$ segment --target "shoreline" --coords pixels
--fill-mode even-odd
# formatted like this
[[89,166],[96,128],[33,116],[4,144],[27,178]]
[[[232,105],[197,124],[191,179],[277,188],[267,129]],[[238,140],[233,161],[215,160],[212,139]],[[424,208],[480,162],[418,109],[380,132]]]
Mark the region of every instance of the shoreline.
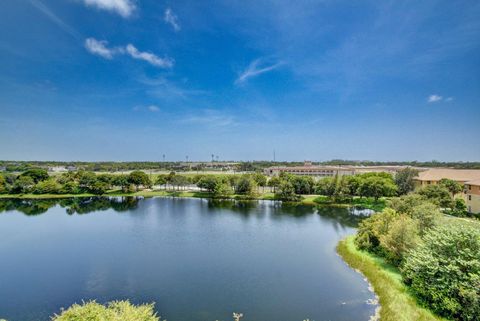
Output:
[[354,235],[350,235],[342,240],[337,244],[336,251],[347,265],[354,270],[362,274],[372,288],[375,295],[378,299],[378,307],[375,315],[369,320],[395,321],[399,320],[399,316],[402,316],[402,320],[433,321],[445,321],[447,320],[436,315],[429,310],[421,306],[415,297],[410,292],[409,288],[403,283],[398,269],[387,263],[384,259],[374,255],[357,249],[354,243]]
[[[172,197],[203,198],[219,200],[228,200],[251,201],[261,200],[282,201],[275,198],[274,193],[260,193],[256,198],[247,198],[243,195],[235,194],[229,197],[221,198],[212,197],[212,193],[196,191],[178,191],[157,190],[153,191],[140,191],[132,193],[124,193],[120,191],[113,191],[100,195],[96,195],[91,193],[71,194],[0,194],[0,199],[51,199],[74,198],[99,197],[143,197],[147,198],[152,197]],[[359,198],[355,199],[351,202],[336,202],[328,197],[320,195],[302,195],[302,200],[286,203],[299,205],[322,206],[346,208],[353,207],[358,207],[377,211],[381,211],[386,206],[385,199],[381,199],[379,202],[363,201]]]

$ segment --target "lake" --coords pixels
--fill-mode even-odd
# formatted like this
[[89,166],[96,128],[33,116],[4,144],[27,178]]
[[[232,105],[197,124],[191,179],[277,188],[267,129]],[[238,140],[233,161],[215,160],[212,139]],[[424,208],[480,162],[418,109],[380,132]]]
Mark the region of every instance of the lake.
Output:
[[285,205],[271,201],[243,202],[182,198],[78,198],[58,200],[0,200],[0,317],[12,321],[46,320],[61,308],[83,300],[95,299],[102,303],[113,300],[128,299],[135,303],[154,302],[159,315],[170,321],[199,321],[232,320],[232,312],[244,313],[243,321],[353,320],[368,320],[376,308],[366,302],[374,298],[362,276],[349,268],[335,252],[337,241],[354,232],[361,216],[348,209]]

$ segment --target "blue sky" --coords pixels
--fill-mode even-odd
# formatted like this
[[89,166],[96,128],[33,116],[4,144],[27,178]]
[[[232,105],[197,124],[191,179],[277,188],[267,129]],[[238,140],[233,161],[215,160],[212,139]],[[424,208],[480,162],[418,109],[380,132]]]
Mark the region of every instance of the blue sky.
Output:
[[0,12],[0,159],[83,160],[161,160],[164,153],[167,160],[209,160],[212,153],[224,160],[271,160],[274,148],[278,160],[327,160],[332,158],[383,160],[480,160],[480,1],[336,1],[230,0],[220,1],[103,0],[5,0]]

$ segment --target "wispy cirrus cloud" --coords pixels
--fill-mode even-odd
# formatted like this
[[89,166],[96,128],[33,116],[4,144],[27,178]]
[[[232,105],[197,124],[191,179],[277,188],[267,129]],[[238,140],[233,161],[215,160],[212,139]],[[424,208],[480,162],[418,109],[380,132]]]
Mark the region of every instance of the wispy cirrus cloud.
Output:
[[147,93],[157,98],[170,101],[179,99],[184,100],[188,99],[191,97],[196,97],[207,94],[208,92],[204,90],[186,88],[184,83],[180,83],[172,81],[164,77],[152,78],[142,75],[136,80],[142,84],[148,86]]
[[204,109],[196,114],[192,114],[188,116],[181,119],[179,123],[194,124],[213,127],[224,127],[237,125],[235,119],[232,115],[224,113],[224,112],[213,109]]
[[139,51],[136,47],[131,44],[128,44],[125,48],[126,51],[132,58],[142,60],[147,62],[155,66],[165,68],[169,68],[173,67],[174,62],[173,59],[167,57],[163,58],[161,58],[154,54],[149,52],[143,52]]
[[181,30],[180,24],[179,24],[177,15],[175,15],[171,9],[172,8],[167,8],[165,11],[164,17],[164,21],[172,26],[175,31],[177,32]]
[[126,54],[135,59],[145,61],[154,66],[164,68],[169,68],[173,67],[174,60],[168,57],[162,58],[150,52],[142,52],[138,50],[135,46],[131,44],[127,44],[125,47],[121,46],[117,47],[108,47],[108,42],[105,40],[98,40],[94,38],[87,38],[85,41],[85,48],[91,53],[102,57],[106,59],[113,59],[114,56],[118,54]]
[[246,69],[242,72],[240,74],[236,80],[235,79],[235,84],[238,85],[242,84],[248,81],[248,79],[258,76],[262,74],[273,70],[277,68],[283,64],[281,62],[271,63],[266,62],[264,58],[260,58],[252,61]]
[[110,11],[116,13],[125,18],[130,17],[133,13],[135,11],[136,7],[133,1],[129,0],[83,0],[84,4],[88,6],[96,7],[100,9]]
[[63,30],[72,36],[77,39],[81,39],[82,37],[80,33],[66,23],[61,19],[42,2],[39,0],[30,0],[30,3],[50,20],[55,24],[61,28]]

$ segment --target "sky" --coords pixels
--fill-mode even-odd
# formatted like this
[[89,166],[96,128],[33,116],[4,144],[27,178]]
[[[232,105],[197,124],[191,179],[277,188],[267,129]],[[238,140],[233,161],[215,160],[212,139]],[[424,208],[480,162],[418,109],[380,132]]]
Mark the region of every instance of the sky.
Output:
[[200,1],[146,0],[3,0],[0,9],[0,159],[13,160],[158,161],[164,156],[168,160],[210,160],[213,153],[221,160],[271,160],[275,151],[276,159],[289,161],[342,159],[391,161],[398,160],[480,161],[480,1],[376,1],[204,0]]

